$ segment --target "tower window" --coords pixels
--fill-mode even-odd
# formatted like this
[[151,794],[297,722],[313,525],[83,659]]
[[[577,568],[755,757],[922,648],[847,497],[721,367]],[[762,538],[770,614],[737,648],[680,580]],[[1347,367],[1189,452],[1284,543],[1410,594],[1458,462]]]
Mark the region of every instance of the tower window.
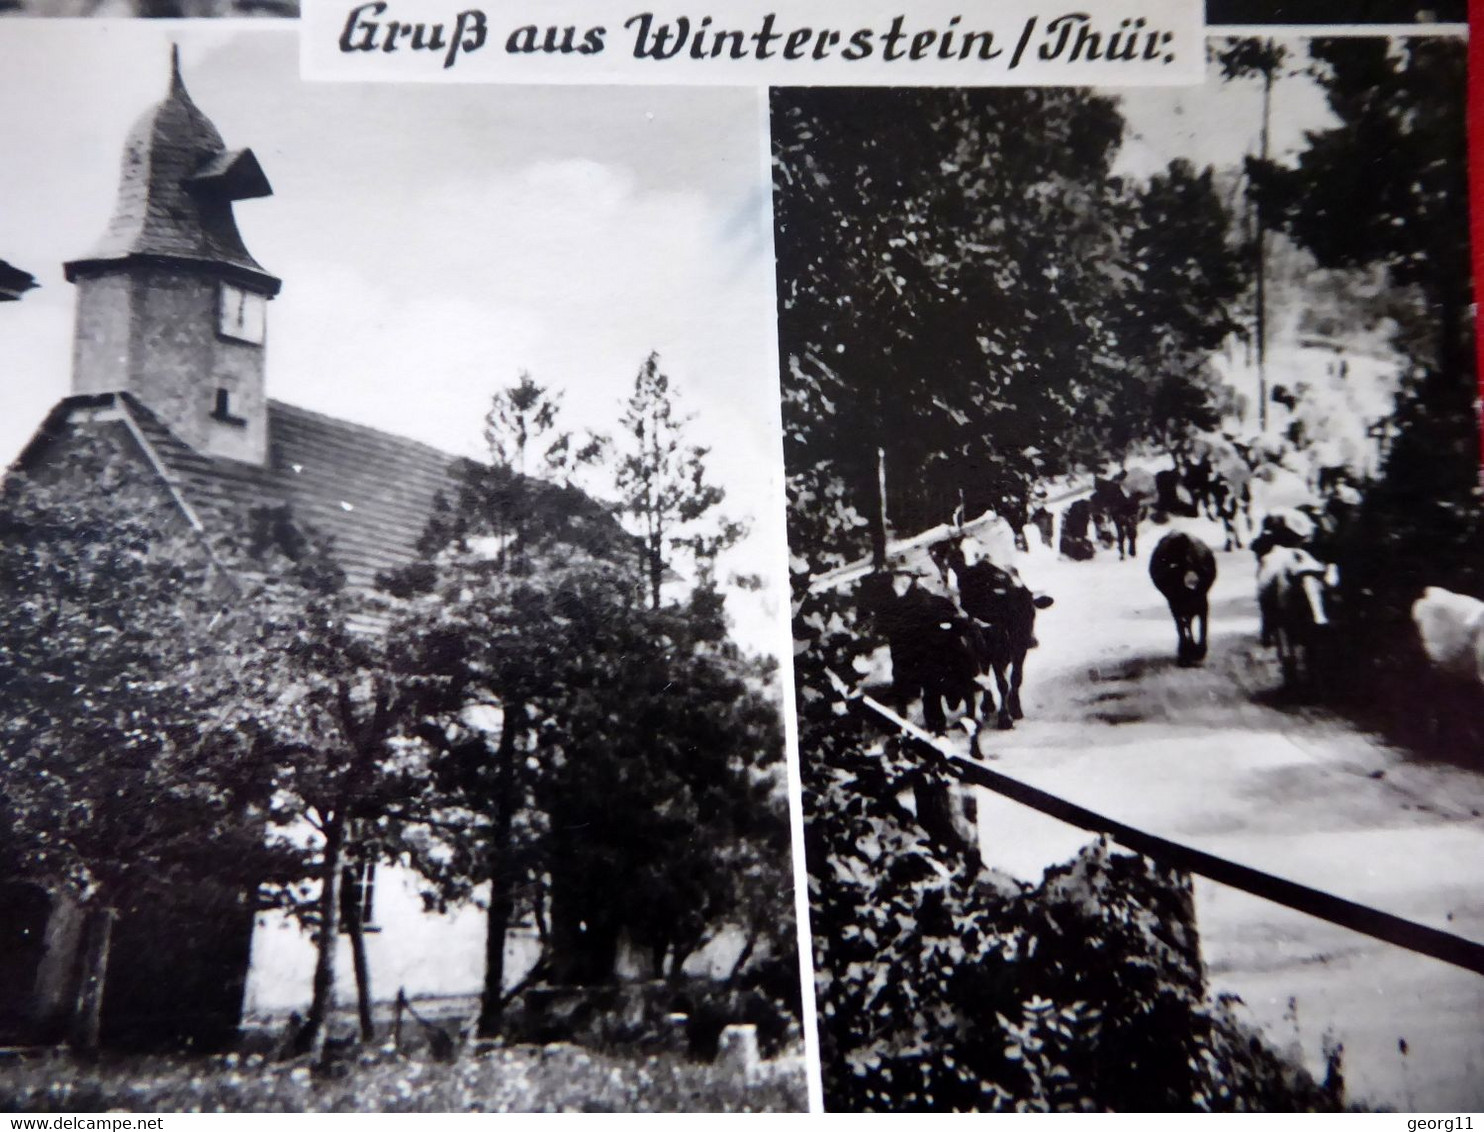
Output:
[[248,423],[245,418],[234,415],[231,410],[230,392],[224,388],[217,388],[215,396],[214,408],[211,414],[212,418],[226,424],[242,427]]
[[248,291],[229,283],[222,283],[219,292],[219,321],[218,332],[223,337],[260,346],[265,338],[266,309],[266,296]]

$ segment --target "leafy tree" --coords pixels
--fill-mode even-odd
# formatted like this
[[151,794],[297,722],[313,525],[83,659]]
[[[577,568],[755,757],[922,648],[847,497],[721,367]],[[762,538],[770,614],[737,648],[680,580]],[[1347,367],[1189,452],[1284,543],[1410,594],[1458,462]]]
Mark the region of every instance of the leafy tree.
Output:
[[1467,173],[1464,103],[1466,52],[1461,42],[1430,38],[1390,41],[1362,38],[1315,40],[1309,49],[1338,126],[1313,134],[1294,168],[1260,167],[1253,170],[1265,208],[1325,267],[1359,267],[1384,262],[1394,284],[1418,284],[1426,293],[1436,321],[1432,356],[1422,360],[1454,378],[1468,367],[1472,334],[1466,311],[1471,298],[1468,242]]
[[588,590],[570,609],[584,646],[574,651],[564,678],[579,694],[566,696],[565,710],[537,738],[547,773],[537,795],[551,831],[547,864],[552,886],[552,934],[559,978],[577,983],[610,979],[621,937],[650,954],[654,974],[678,976],[686,959],[725,925],[745,916],[746,873],[759,867],[759,858],[787,862],[787,843],[781,781],[782,745],[775,691],[765,669],[724,640],[719,602],[654,610],[635,603],[619,585],[605,593]]
[[1246,283],[1232,238],[1232,219],[1217,190],[1212,169],[1199,170],[1178,158],[1163,172],[1132,188],[1116,263],[1121,283],[1109,291],[1106,323],[1111,332],[1110,346],[1124,371],[1103,412],[1082,413],[1077,426],[1094,432],[1088,446],[1113,458],[1122,458],[1133,445],[1155,441],[1163,448],[1179,450],[1190,431],[1216,428],[1224,407],[1220,383],[1209,367],[1209,356],[1237,326],[1230,309]]
[[660,367],[658,353],[651,353],[637,372],[633,392],[624,405],[615,478],[625,512],[638,529],[651,605],[660,608],[664,578],[675,553],[688,557],[702,580],[711,580],[717,556],[740,539],[746,530],[741,524],[710,515],[725,497],[724,490],[706,479],[706,449],[686,443],[685,426],[689,418],[677,415],[676,396]]
[[[571,434],[559,427],[560,398],[523,373],[517,383],[495,394],[485,424],[490,461],[461,464],[457,499],[443,502],[422,539],[420,561],[382,581],[392,592],[417,599],[393,630],[394,647],[423,678],[419,691],[425,740],[436,750],[435,789],[452,811],[447,820],[468,829],[479,849],[452,865],[440,843],[434,857],[415,857],[446,898],[464,898],[480,883],[488,883],[485,980],[479,1025],[482,1033],[498,1031],[505,1003],[505,940],[522,913],[543,924],[539,901],[517,897],[535,891],[543,879],[534,847],[531,749],[542,706],[557,694],[564,654],[583,646],[567,632],[557,601],[568,583],[591,572],[613,571],[614,560],[628,561],[627,540],[611,517],[570,484],[570,474],[601,456],[604,442],[594,437],[574,450]],[[532,472],[565,482],[547,483]]]
[[[737,915],[749,837],[787,860],[778,785],[781,746],[776,709],[751,664],[721,639],[720,607],[651,609],[641,598],[628,562],[588,558],[568,548],[555,548],[522,577],[451,555],[442,559],[438,586],[406,622],[407,646],[428,659],[430,704],[463,726],[435,725],[446,736],[443,769],[483,838],[471,879],[491,881],[490,947],[522,913],[534,917],[548,945],[543,969],[559,982],[591,983],[611,979],[621,936],[650,951],[657,969],[673,971],[715,931],[725,915]],[[467,725],[470,707],[499,711],[498,741],[491,753],[489,733]],[[497,1026],[506,994],[489,976],[483,1024]]]
[[192,893],[197,900],[252,889],[267,861],[260,818],[270,784],[261,764],[242,759],[227,726],[244,688],[234,658],[251,640],[250,598],[224,570],[218,552],[176,512],[146,469],[105,438],[76,435],[59,440],[44,476],[10,473],[0,488],[0,683],[4,691],[0,725],[0,821],[9,826],[7,868],[85,910],[81,990],[70,1026],[73,1043],[87,1050],[98,1047],[110,947],[117,917]]
[[[819,89],[774,92],[775,214],[780,261],[780,335],[788,368],[784,409],[788,471],[827,466],[868,523],[873,552],[884,556],[886,509],[908,523],[949,513],[963,483],[982,483],[987,499],[1019,491],[1028,480],[1059,471],[1064,448],[1045,443],[1068,426],[1088,381],[1098,378],[1088,320],[1096,324],[1110,238],[1108,169],[1123,126],[1111,101],[1073,91],[902,91],[859,93]],[[1047,262],[1047,232],[1054,232],[1066,254]],[[1030,135],[1016,125],[1027,119],[1039,124]]]
[[[1201,349],[1231,326],[1228,304],[1242,286],[1226,232],[1231,221],[1206,174],[1179,163],[1144,186],[1129,186],[1110,171],[1124,125],[1113,101],[1078,90],[840,92],[818,89],[774,92],[775,193],[784,378],[785,459],[792,494],[851,511],[864,522],[850,534],[884,561],[888,520],[911,530],[942,520],[961,505],[971,514],[1023,506],[1036,481],[1102,463],[1180,423],[1150,417],[1151,392],[1173,367],[1202,398],[1166,399],[1177,408],[1192,402],[1209,416],[1210,381],[1197,364]],[[805,508],[793,507],[790,522],[810,522]]]
[[[446,900],[464,897],[488,883],[485,983],[480,1014],[481,1032],[498,1030],[506,1001],[504,951],[508,930],[527,915],[547,934],[542,897],[546,875],[542,850],[549,823],[534,803],[535,782],[546,770],[535,758],[536,736],[553,710],[560,710],[566,658],[586,645],[569,631],[565,608],[589,577],[601,577],[613,567],[559,544],[543,551],[527,546],[527,571],[515,574],[472,547],[446,549],[438,555],[435,580],[393,630],[399,648],[424,675],[420,696],[426,721],[420,733],[437,751],[433,769],[449,822],[465,830],[457,856],[418,860]],[[620,577],[619,585],[634,591],[633,579]]]
[[[674,972],[737,908],[745,878],[758,870],[748,854],[756,843],[777,854],[782,808],[777,793],[781,743],[767,675],[728,643],[720,596],[704,584],[684,603],[655,607],[649,557],[636,564],[632,541],[609,512],[572,487],[519,474],[520,456],[560,429],[554,412],[536,426],[492,445],[493,463],[464,468],[459,495],[430,526],[421,562],[389,582],[413,597],[393,636],[424,680],[425,737],[440,750],[435,767],[452,816],[465,822],[477,850],[427,870],[450,900],[490,882],[489,959],[481,1026],[498,1029],[507,994],[497,950],[517,918],[531,917],[547,945],[537,971],[562,982],[602,982],[612,977],[621,938],[649,951],[656,968]],[[703,454],[678,440],[669,404],[649,403],[644,435],[675,454],[693,483],[705,487]],[[641,488],[654,500],[682,494],[660,476]],[[677,524],[665,518],[664,548],[673,547]]]
[[[410,732],[417,706],[413,674],[396,666],[383,631],[387,611],[369,596],[351,589],[335,558],[333,545],[296,521],[288,508],[263,508],[254,513],[242,544],[243,559],[263,577],[262,620],[254,648],[244,660],[245,694],[237,706],[233,724],[259,762],[272,768],[274,826],[278,845],[294,860],[271,880],[273,897],[315,931],[316,959],[310,1006],[297,1039],[300,1048],[322,1051],[334,994],[339,934],[343,929],[350,937],[362,1039],[372,1040],[371,990],[360,914],[343,919],[345,871],[397,854],[401,826],[427,790],[426,754]],[[315,836],[303,837],[306,824]]]

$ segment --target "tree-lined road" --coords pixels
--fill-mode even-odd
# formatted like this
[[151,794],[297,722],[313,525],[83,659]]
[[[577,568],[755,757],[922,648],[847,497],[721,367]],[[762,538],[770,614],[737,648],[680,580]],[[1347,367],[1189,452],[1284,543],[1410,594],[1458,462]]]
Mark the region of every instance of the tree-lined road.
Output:
[[[1175,666],[1175,630],[1163,599],[1148,580],[1147,558],[1161,531],[1145,525],[1139,559],[1121,562],[1106,551],[1087,564],[1062,561],[1044,551],[1033,553],[1022,571],[1033,588],[1054,594],[1056,605],[1040,614],[1024,692],[1027,719],[1011,734],[986,731],[981,746],[991,767],[1139,828],[1467,938],[1484,941],[1484,776],[1420,761],[1318,708],[1297,705],[1279,696],[1277,662],[1258,645],[1254,557],[1247,551],[1218,554],[1220,574],[1211,595],[1211,652],[1203,668]],[[1401,1109],[1466,1110],[1484,1106],[1484,978],[1208,882],[1197,881],[1198,919],[1213,992],[1240,994],[1249,1015],[1279,1048],[1299,1047],[1312,1068],[1322,1073],[1326,1040],[1340,1040],[1352,1100]],[[1086,834],[982,791],[980,823],[985,861],[1029,881],[1085,843]],[[1192,522],[1191,530],[1220,546],[1214,526]]]

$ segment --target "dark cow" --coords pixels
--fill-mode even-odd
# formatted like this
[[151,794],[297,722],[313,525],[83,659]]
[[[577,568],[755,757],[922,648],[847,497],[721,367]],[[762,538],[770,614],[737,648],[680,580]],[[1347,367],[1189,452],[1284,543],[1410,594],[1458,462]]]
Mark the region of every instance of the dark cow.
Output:
[[976,682],[983,648],[977,628],[969,624],[950,599],[926,591],[913,576],[904,593],[897,593],[897,575],[880,571],[863,578],[858,594],[858,609],[887,640],[891,657],[894,706],[902,714],[914,699],[922,698],[924,724],[934,735],[946,732],[945,708],[963,707],[973,716],[979,687]]
[[1054,524],[1054,518],[1049,510],[1044,506],[1038,506],[1034,512],[1029,516],[1029,522],[1040,534],[1042,544],[1048,548],[1052,547]]
[[1249,477],[1235,477],[1228,479],[1225,475],[1214,480],[1211,487],[1211,499],[1217,515],[1222,523],[1226,538],[1224,550],[1242,549],[1239,519],[1250,522],[1252,500]]
[[[1020,695],[1026,654],[1033,643],[1036,611],[1054,604],[1051,596],[1033,595],[1014,572],[1000,567],[986,560],[968,564],[960,545],[950,544],[947,550],[947,560],[958,583],[960,605],[965,613],[977,623],[983,670],[992,671],[1000,694],[997,725],[1002,730],[1012,729],[1015,720],[1023,718]],[[989,696],[986,691],[985,715],[989,708]]]
[[1016,550],[1023,553],[1028,551],[1028,545],[1025,529],[1030,522],[1029,491],[1022,489],[1008,489],[1002,492],[993,509],[1002,518],[1006,521],[1012,531]]
[[1156,496],[1155,509],[1157,515],[1196,518],[1199,514],[1199,508],[1193,498],[1190,490],[1183,481],[1180,471],[1175,468],[1160,470],[1154,475]]
[[[1204,542],[1185,533],[1176,531],[1166,534],[1156,546],[1150,561],[1150,576],[1155,586],[1166,599],[1177,628],[1177,663],[1182,666],[1192,666],[1206,659],[1207,649],[1208,595],[1218,573],[1213,552]],[[1199,636],[1194,629],[1197,619],[1199,623]]]
[[1142,500],[1124,490],[1123,476],[1111,479],[1095,478],[1093,491],[1089,501],[1095,515],[1104,516],[1111,528],[1121,560],[1137,556],[1137,528],[1143,512]]
[[1326,594],[1336,582],[1334,568],[1321,562],[1306,550],[1297,547],[1278,545],[1269,548],[1259,562],[1258,592],[1263,644],[1272,644],[1277,649],[1286,687],[1297,688],[1304,684],[1317,691],[1322,677],[1322,665],[1315,660],[1327,637],[1330,623]]
[[1071,503],[1064,512],[1060,538],[1059,553],[1074,561],[1085,561],[1091,559],[1095,552],[1089,533],[1093,515],[1090,502],[1085,499],[1078,499]]

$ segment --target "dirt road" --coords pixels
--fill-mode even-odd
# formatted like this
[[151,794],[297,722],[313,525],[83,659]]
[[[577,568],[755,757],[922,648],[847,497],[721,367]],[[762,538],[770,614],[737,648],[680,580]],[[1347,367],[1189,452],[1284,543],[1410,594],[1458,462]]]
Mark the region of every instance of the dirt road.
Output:
[[[982,746],[988,765],[1138,827],[1444,930],[1484,942],[1484,776],[1422,761],[1361,732],[1339,717],[1276,697],[1277,662],[1258,645],[1254,561],[1249,552],[1222,553],[1212,600],[1211,655],[1200,669],[1175,667],[1175,626],[1147,574],[1147,556],[1161,531],[1146,529],[1136,562],[1105,552],[1092,562],[1074,564],[1034,550],[1021,571],[1031,587],[1054,595],[1056,605],[1040,614],[1024,694],[1027,719],[1012,733],[985,732]],[[1484,978],[1198,879],[1197,912],[1212,989],[1241,996],[1248,1016],[1280,1048],[1294,1049],[1321,1072],[1326,1041],[1341,1041],[1351,1099],[1400,1110],[1463,1111],[1484,1109]],[[993,795],[981,795],[980,825],[986,861],[1030,881],[1084,844],[1087,835]],[[1193,522],[1188,528],[1219,547],[1219,531]]]

